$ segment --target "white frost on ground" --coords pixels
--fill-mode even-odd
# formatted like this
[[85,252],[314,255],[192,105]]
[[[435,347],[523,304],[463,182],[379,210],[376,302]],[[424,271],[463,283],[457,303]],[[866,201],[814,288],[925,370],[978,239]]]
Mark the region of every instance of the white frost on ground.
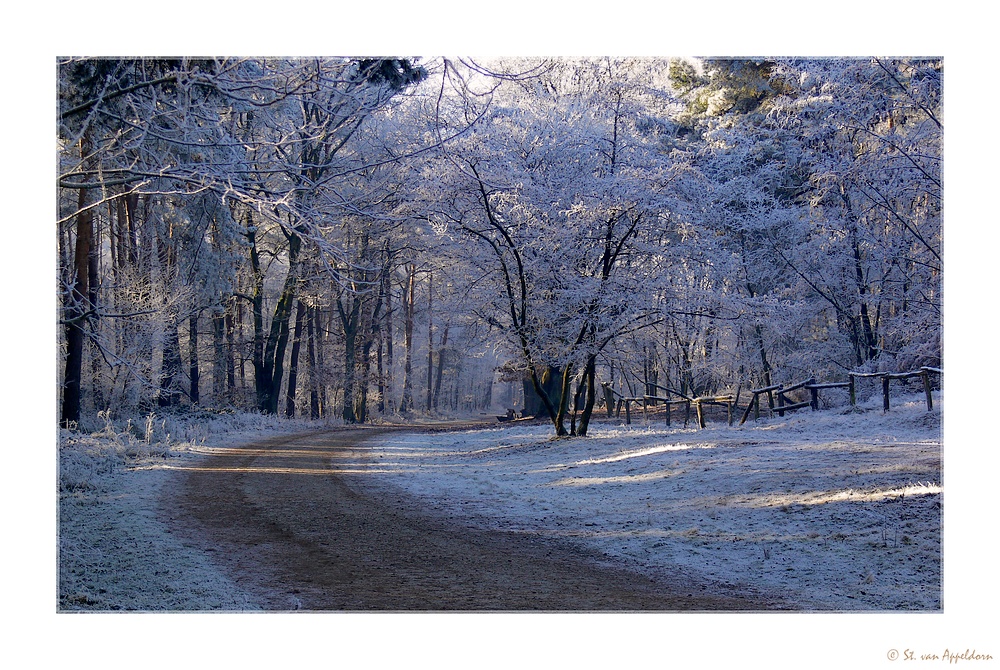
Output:
[[[67,443],[60,496],[53,496],[52,468],[16,467],[34,486],[14,485],[7,512],[15,538],[27,537],[40,551],[7,552],[8,608],[13,613],[12,656],[28,668],[57,664],[85,668],[276,667],[289,664],[406,667],[418,658],[446,668],[663,666],[802,668],[880,667],[892,653],[941,653],[973,647],[997,657],[995,626],[988,624],[997,589],[990,557],[994,439],[965,429],[967,422],[948,420],[948,475],[946,600],[940,598],[940,399],[933,414],[925,412],[918,397],[884,415],[876,404],[860,415],[839,415],[837,410],[810,412],[731,429],[713,422],[707,430],[666,430],[661,426],[595,426],[594,439],[549,440],[547,429],[522,427],[386,441],[372,453],[380,479],[431,497],[438,510],[469,520],[476,511],[498,527],[532,528],[596,544],[654,572],[669,556],[719,580],[769,585],[815,609],[906,607],[932,615],[748,614],[412,615],[387,614],[302,616],[296,614],[80,616],[71,612],[119,608],[190,610],[255,606],[201,554],[175,541],[155,517],[155,492],[165,481],[167,470],[134,467],[199,457],[198,452],[310,427],[238,417],[145,441],[142,425],[135,438],[75,435]],[[56,529],[69,590],[61,604],[57,594]],[[35,433],[23,432],[21,454],[45,452]],[[608,523],[603,535],[585,523],[595,517]],[[59,643],[39,644],[40,634]],[[56,526],[57,501],[64,507]]]
[[208,556],[174,538],[157,514],[159,497],[170,474],[162,462],[198,458],[207,440],[219,448],[259,440],[275,434],[313,429],[307,422],[284,421],[244,414],[209,417],[196,422],[150,417],[142,423],[85,434],[62,431],[60,435],[58,533],[59,611],[128,611],[236,611],[259,610],[260,606],[215,567]]
[[[842,410],[806,411],[733,428],[715,420],[705,430],[657,425],[638,419],[630,426],[597,421],[588,438],[553,439],[547,425],[517,425],[465,432],[396,434],[370,443],[364,452],[372,486],[392,483],[423,499],[429,511],[483,527],[534,533],[583,543],[654,576],[681,570],[727,584],[742,584],[778,595],[806,610],[937,611],[942,609],[941,530],[942,508],[940,396],[932,413],[925,410],[922,397],[912,397],[885,414],[873,404],[854,414]],[[196,423],[157,419],[138,426],[86,434],[62,432],[59,477],[59,610],[255,611],[259,605],[216,569],[209,557],[175,539],[157,516],[158,499],[169,474],[162,461],[197,458],[206,451],[316,426],[235,414]]]
[[733,428],[717,420],[704,429],[657,426],[637,420],[631,425],[593,424],[589,438],[553,439],[551,426],[520,426],[456,433],[393,436],[379,441],[371,455],[373,474],[422,498],[428,509],[464,523],[579,541],[651,574],[667,574],[679,568],[727,584],[743,584],[778,595],[807,610],[934,611],[942,610],[942,506],[940,397],[935,397],[935,410],[927,413],[922,395],[895,402],[885,415],[880,404],[863,406],[864,412],[802,411]]

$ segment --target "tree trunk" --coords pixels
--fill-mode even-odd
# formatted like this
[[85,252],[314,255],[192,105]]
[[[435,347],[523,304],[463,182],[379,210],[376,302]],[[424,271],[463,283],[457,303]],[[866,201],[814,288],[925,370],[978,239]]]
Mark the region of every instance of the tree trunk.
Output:
[[[231,401],[237,391],[236,390],[235,334],[236,326],[231,303],[224,316],[226,345],[226,391]],[[242,379],[243,364],[241,359],[240,367]]]
[[342,303],[342,299],[338,301],[337,305],[341,320],[344,336],[344,374],[342,419],[348,423],[357,423],[357,416],[355,410],[357,337],[359,329],[360,299],[357,294],[353,294],[350,311],[345,310]]
[[174,406],[180,402],[180,393],[177,378],[181,373],[183,364],[181,356],[179,331],[181,318],[177,311],[178,307],[170,304],[169,296],[177,277],[177,239],[172,225],[166,225],[165,229],[153,225],[153,233],[155,237],[155,252],[152,256],[158,264],[160,289],[163,309],[166,320],[163,336],[163,344],[159,386],[156,403],[161,407]]
[[[91,314],[90,325],[93,333],[97,334],[100,327],[98,290],[100,285],[99,272],[99,258],[101,253],[102,235],[99,217],[93,221],[93,234],[88,263],[88,302]],[[102,409],[105,405],[104,387],[101,380],[102,376],[103,362],[102,357],[95,341],[91,338],[90,343],[91,377],[91,391],[94,409]]]
[[284,357],[289,335],[289,323],[298,280],[298,260],[301,247],[301,240],[295,231],[285,232],[289,243],[288,252],[288,271],[281,294],[275,308],[267,338],[264,340],[261,308],[262,302],[263,276],[259,266],[255,245],[251,247],[252,263],[255,275],[254,314],[255,329],[254,334],[254,362],[258,409],[267,414],[277,414],[283,373]]
[[566,433],[565,424],[565,419],[568,411],[571,394],[570,389],[575,367],[572,363],[567,363],[564,367],[560,376],[559,395],[558,407],[555,419],[555,426],[557,435],[562,435]]
[[494,376],[491,374],[488,380],[483,402],[482,409],[489,411],[493,404]]
[[874,360],[878,354],[877,340],[869,312],[868,299],[868,286],[865,280],[862,255],[856,233],[852,230],[852,249],[855,266],[855,275],[856,287],[858,294],[859,306],[857,319],[860,323],[865,360]]
[[413,410],[412,382],[412,345],[414,310],[415,306],[414,302],[416,273],[416,267],[411,264],[408,268],[408,279],[403,301],[404,313],[404,345],[405,349],[404,360],[404,372],[403,389],[399,410],[402,414]]
[[[574,363],[570,362],[563,369],[560,388],[560,399],[555,420],[556,435],[561,435],[565,433],[564,423],[569,406],[571,384],[575,369]],[[573,345],[573,349],[580,347],[590,334],[591,341],[594,336],[594,328],[586,322],[581,328],[577,338]],[[575,430],[575,413],[577,408],[580,386],[573,404],[573,416],[571,432]],[[588,313],[593,310],[589,308],[584,311]],[[585,383],[582,377],[580,384]]]
[[383,350],[384,344],[382,335],[380,330],[377,341],[376,360],[377,390],[379,399],[377,407],[380,414],[384,414],[386,409],[386,385]]
[[248,212],[247,219],[247,234],[253,281],[253,290],[251,296],[251,303],[253,328],[252,343],[252,362],[254,370],[255,391],[257,408],[262,411],[267,404],[268,386],[268,378],[264,362],[263,302],[264,273],[260,265],[258,249],[256,243],[256,229],[251,216]]
[[358,422],[363,423],[367,421],[368,395],[371,367],[371,349],[375,341],[374,336],[370,335],[365,337],[361,349],[361,373],[358,386],[355,415]]
[[445,365],[446,359],[445,355],[450,324],[446,322],[443,333],[442,338],[438,352],[438,363],[434,385],[433,402],[433,409],[437,411],[439,404],[439,396],[442,383],[443,371]]
[[557,435],[565,435],[565,427],[560,433],[557,418],[558,408],[562,401],[559,391],[561,386],[562,376],[562,370],[555,366],[546,366],[540,374],[533,368],[529,370],[529,377],[524,383],[524,415],[539,418],[545,417],[552,421],[556,428]]
[[212,386],[213,401],[217,406],[226,389],[226,343],[225,339],[226,321],[224,313],[216,313],[211,316],[212,328],[213,352]]
[[182,363],[180,351],[179,330],[179,323],[177,317],[171,316],[168,320],[164,333],[163,354],[157,403],[161,407],[170,407],[180,403],[180,395],[175,386],[176,377],[181,371]]
[[393,339],[393,312],[391,300],[392,296],[392,283],[388,271],[385,278],[386,288],[385,296],[386,302],[385,325],[385,372],[383,398],[385,402],[383,410],[392,411],[392,401],[394,374]]
[[285,413],[288,418],[294,418],[295,414],[295,400],[297,388],[297,379],[299,355],[302,336],[303,323],[306,311],[306,308],[300,299],[297,303],[292,347],[290,357],[288,386],[286,397],[286,404]]
[[321,308],[315,309],[316,347],[317,375],[319,398],[319,413],[320,417],[326,416],[328,403],[327,392],[327,380],[325,362],[326,337],[330,323],[324,323],[324,316]]
[[[66,299],[65,315],[67,351],[63,383],[63,398],[61,410],[61,421],[64,426],[69,427],[79,423],[81,414],[81,398],[85,322],[89,313],[89,270],[93,233],[93,214],[89,206],[92,200],[90,189],[80,189],[78,197],[77,231],[72,273],[74,277]],[[80,142],[80,155],[85,162],[89,162],[90,146],[89,136],[85,133]]]
[[189,367],[190,387],[190,400],[192,404],[199,404],[199,382],[200,378],[199,371],[198,340],[198,324],[199,316],[198,311],[194,311],[189,318],[189,355],[190,363]]
[[869,313],[868,298],[869,292],[864,271],[864,263],[858,233],[858,221],[855,215],[852,201],[849,191],[841,185],[841,195],[850,224],[849,239],[854,266],[854,277],[859,303],[857,316],[850,315],[854,332],[853,338],[858,342],[856,346],[859,360],[859,364],[870,360],[874,360],[878,355],[877,339]]
[[762,329],[761,324],[755,324],[755,330],[759,351],[760,358],[762,366],[762,373],[763,387],[768,387],[772,385],[771,366],[768,360],[763,338]]
[[307,326],[307,351],[310,382],[310,416],[312,420],[320,419],[321,413],[319,391],[319,381],[316,340],[318,329],[315,323],[317,319],[316,315],[318,308],[310,306],[307,310],[306,322]]
[[360,385],[356,410],[356,415],[360,423],[367,421],[369,387],[371,380],[371,352],[373,344],[377,347],[378,369],[378,380],[380,391],[383,383],[381,365],[381,312],[385,303],[385,291],[386,281],[389,271],[389,259],[387,254],[379,274],[379,289],[373,306],[366,316],[366,325],[363,332]]
[[586,385],[586,390],[584,406],[581,416],[580,421],[575,434],[579,436],[586,436],[596,401],[596,356],[589,356],[587,362],[583,379],[581,383]]
[[268,376],[267,406],[262,410],[269,414],[277,414],[284,366],[284,357],[290,330],[289,326],[297,281],[297,262],[300,243],[298,236],[293,233],[289,236],[289,268],[282,293],[276,306],[265,351],[265,372]]
[[434,349],[433,344],[433,276],[431,273],[428,282],[428,346],[427,369],[426,402],[426,406],[428,413],[432,410],[432,396],[433,360]]

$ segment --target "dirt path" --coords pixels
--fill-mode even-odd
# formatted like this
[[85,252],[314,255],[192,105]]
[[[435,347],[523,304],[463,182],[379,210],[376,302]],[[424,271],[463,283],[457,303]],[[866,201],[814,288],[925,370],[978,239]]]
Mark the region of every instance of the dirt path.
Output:
[[363,459],[364,440],[386,430],[367,428],[284,437],[206,457],[191,469],[179,473],[161,507],[174,533],[215,557],[224,571],[268,610],[296,609],[354,611],[530,610],[605,611],[750,610],[773,609],[780,605],[688,580],[664,583],[600,562],[601,556],[572,544],[524,535],[456,526],[422,511],[418,500],[389,486],[371,487],[371,468]]

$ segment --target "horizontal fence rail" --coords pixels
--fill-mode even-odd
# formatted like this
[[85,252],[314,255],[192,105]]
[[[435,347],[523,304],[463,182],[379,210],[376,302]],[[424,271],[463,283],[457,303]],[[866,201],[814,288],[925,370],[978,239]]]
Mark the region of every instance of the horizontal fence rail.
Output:
[[[933,407],[931,375],[943,375],[942,369],[925,365],[917,370],[897,373],[887,372],[863,373],[849,372],[847,381],[837,382],[818,382],[814,377],[791,385],[776,384],[750,390],[751,398],[740,417],[739,425],[743,425],[752,413],[755,420],[759,419],[761,412],[761,396],[767,399],[766,411],[770,417],[777,415],[782,418],[785,413],[809,407],[814,411],[819,409],[819,391],[835,389],[847,389],[851,406],[857,406],[857,380],[869,378],[882,380],[883,412],[889,412],[891,381],[921,377],[923,386],[927,411],[931,411]],[[684,406],[684,427],[688,425],[691,408],[695,408],[699,428],[706,428],[704,406],[726,406],[728,425],[732,426],[739,395],[725,395],[692,397],[672,389],[654,384],[647,385],[647,391],[653,390],[657,395],[626,396],[615,390],[610,383],[603,383],[608,418],[620,417],[624,409],[627,424],[631,425],[631,405],[641,405],[645,419],[648,406],[665,405],[666,425],[671,426],[671,408],[676,405]],[[795,398],[788,394],[803,390],[809,393],[808,399]]]

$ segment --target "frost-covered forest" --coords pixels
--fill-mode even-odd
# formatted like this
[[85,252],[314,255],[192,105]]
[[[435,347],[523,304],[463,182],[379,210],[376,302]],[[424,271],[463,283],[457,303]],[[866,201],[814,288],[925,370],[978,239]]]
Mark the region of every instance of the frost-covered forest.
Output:
[[58,177],[59,395],[61,425],[88,429],[150,413],[193,408],[366,422],[385,418],[489,413],[509,409],[549,418],[556,432],[583,435],[607,384],[627,397],[662,388],[690,396],[730,393],[808,378],[839,382],[850,372],[898,372],[942,364],[942,59],[553,59],[341,58],[284,60],[242,59],[60,59],[58,63]]
[[[596,419],[586,440],[546,440],[552,430],[582,435],[607,383],[627,397],[670,388],[690,396],[741,392],[741,412],[752,388],[803,380],[842,381],[850,373],[942,367],[943,58],[708,59],[686,58],[128,59],[25,58],[15,61],[11,111],[33,123],[12,124],[11,184],[52,173],[21,160],[41,153],[57,96],[57,196],[22,197],[13,233],[38,229],[38,200],[56,204],[56,238],[11,245],[12,256],[39,267],[57,303],[39,317],[54,328],[53,374],[39,374],[19,343],[35,331],[9,328],[9,354],[23,366],[8,391],[16,416],[55,383],[59,450],[36,449],[37,427],[15,421],[14,453],[57,455],[60,484],[79,476],[80,488],[51,497],[51,468],[17,464],[10,472],[42,474],[37,486],[14,490],[7,520],[43,552],[9,551],[17,638],[14,655],[94,665],[170,664],[177,655],[255,667],[312,652],[318,660],[432,657],[444,668],[556,659],[580,664],[765,659],[775,667],[871,665],[900,653],[992,646],[984,607],[996,600],[987,520],[992,509],[989,410],[970,411],[955,390],[988,397],[992,385],[964,386],[968,374],[991,366],[988,282],[960,283],[991,266],[990,101],[985,10],[940,8],[699,6],[692,10],[619,7],[586,13],[532,5],[520,12],[507,6],[450,31],[474,36],[454,52],[487,51],[557,51],[563,38],[586,39],[564,52],[619,52],[949,53],[949,350],[948,504],[913,520],[885,514],[942,498],[943,475],[911,496],[831,458],[814,467],[815,441],[844,439],[848,451],[874,444],[886,468],[938,431],[943,393],[934,389],[935,412],[924,412],[918,394],[884,415],[870,396],[854,414],[810,413],[738,429],[767,439],[766,458],[801,450],[789,464],[816,479],[837,468],[870,487],[833,502],[860,509],[861,534],[830,527],[867,547],[849,560],[884,554],[876,545],[921,552],[941,541],[929,583],[939,599],[910,603],[934,615],[792,616],[614,616],[494,618],[393,617],[239,617],[233,629],[195,617],[170,617],[168,645],[149,637],[151,616],[117,618],[110,638],[105,617],[60,616],[44,621],[61,643],[39,646],[31,614],[50,614],[55,570],[82,570],[105,607],[121,584],[142,609],[178,607],[221,607],[252,608],[202,553],[157,534],[163,463],[185,464],[238,440],[315,425],[503,414],[509,409],[545,417],[550,426],[506,429],[521,451],[491,472],[473,435],[448,455],[449,441],[414,453],[432,466],[393,473],[391,484],[410,488],[445,510],[476,495],[480,523],[553,532],[591,512],[568,496],[542,515],[519,498],[479,497],[482,491],[523,493],[514,475],[574,467],[561,488],[590,496],[602,520],[640,525],[627,496],[599,499],[591,478],[653,486],[645,475],[692,464],[688,481],[730,486],[715,457],[736,454],[722,419],[689,436],[717,446],[688,454],[659,417],[630,428]],[[468,8],[418,13],[338,8],[336,26],[320,12],[241,12],[202,6],[136,19],[135,9],[77,15],[56,53],[422,51],[412,40]],[[743,575],[738,553],[681,556],[676,547],[704,547],[734,510],[704,506],[711,513],[615,551],[656,551],[716,572],[722,560]],[[846,574],[839,586],[866,592],[865,609],[882,609],[885,585],[899,576],[877,566]],[[816,521],[815,509],[798,500],[754,511],[753,521]],[[39,302],[17,261],[8,283],[17,314]],[[782,560],[828,534],[811,527],[771,555]],[[406,21],[406,39],[370,44],[394,20]],[[795,555],[795,566],[826,574],[831,563]],[[686,522],[689,502],[661,488]],[[32,77],[50,83],[31,110]],[[223,25],[255,41],[232,48]],[[474,461],[464,481],[447,457]],[[277,48],[258,41],[264,32],[292,41]],[[49,511],[58,525],[24,515],[22,509]],[[525,516],[492,514],[512,500]],[[583,14],[601,23],[597,31],[580,30]],[[686,49],[680,36],[714,43]],[[22,61],[56,65],[40,74]],[[364,46],[343,49],[348,32]],[[202,44],[178,49],[179,35]],[[772,530],[748,527],[756,541]]]

